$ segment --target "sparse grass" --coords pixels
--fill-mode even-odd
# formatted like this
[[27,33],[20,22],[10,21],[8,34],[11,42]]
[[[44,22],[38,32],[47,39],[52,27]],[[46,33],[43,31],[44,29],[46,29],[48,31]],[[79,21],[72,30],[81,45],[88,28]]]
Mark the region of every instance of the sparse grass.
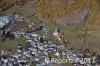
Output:
[[6,39],[3,43],[2,40],[1,42],[2,38],[0,38],[0,50],[3,50],[8,48],[9,50],[9,48],[15,50],[16,50],[17,44],[21,44],[24,48],[26,45],[26,43],[24,39],[20,38],[13,40]]
[[[22,15],[23,13],[24,18],[25,16],[26,22],[31,22],[29,21],[36,22],[38,21],[38,17],[33,17],[32,14],[34,12],[33,9],[30,8],[26,5],[25,5],[21,7],[14,5],[16,6],[14,6],[6,11],[5,12],[6,14],[13,15],[15,13],[19,13],[19,11]],[[22,45],[24,48],[26,44],[24,39],[21,38],[13,40],[9,40],[7,39],[6,41],[2,42],[1,39],[3,38],[0,38],[0,50],[8,48],[14,49],[15,50],[18,43],[22,44]]]
[[[65,25],[61,25],[60,28],[61,26],[61,30],[60,34],[64,32],[65,33],[64,36],[65,40],[71,41],[71,43],[66,47],[69,48],[74,47],[76,51],[77,50],[79,49],[77,48],[82,48],[82,45],[84,50],[87,46],[88,43],[90,48],[90,49],[96,52],[97,52],[97,55],[99,53],[100,55],[100,52],[97,50],[100,50],[100,44],[99,46],[100,40],[99,42],[100,38],[100,31],[98,30],[93,30],[89,29],[87,33],[90,35],[86,37],[86,42],[85,46],[84,43],[82,39],[81,38],[75,39],[73,38],[76,38],[77,34],[78,35],[84,34],[84,29],[85,27],[82,28],[82,27],[78,29],[75,28],[78,26],[75,26],[71,25],[73,26],[69,25],[71,26]],[[55,25],[51,23],[51,25],[49,22],[47,25],[46,23],[46,27],[49,28],[47,29],[53,33],[56,28],[57,28],[56,25]],[[54,40],[53,41],[56,39],[52,38],[50,38]]]
[[[34,11],[30,8],[25,7],[27,6],[20,7],[15,5],[16,6],[14,6],[8,10],[7,9],[6,13],[11,15],[15,13],[19,13],[23,14],[23,15],[27,21],[28,19],[29,23],[30,21],[37,22],[38,18],[36,15],[36,17],[32,16],[33,12]],[[30,11],[30,9],[31,9],[31,10]]]

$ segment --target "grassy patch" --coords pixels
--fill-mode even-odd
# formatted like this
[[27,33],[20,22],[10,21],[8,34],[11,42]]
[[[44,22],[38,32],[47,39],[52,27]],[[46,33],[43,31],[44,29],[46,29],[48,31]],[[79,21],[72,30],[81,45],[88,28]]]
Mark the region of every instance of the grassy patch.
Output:
[[0,38],[0,50],[1,50],[5,49],[10,48],[14,50],[16,50],[17,44],[21,44],[24,48],[26,45],[25,40],[21,38],[13,40],[6,39],[3,43]]
[[38,21],[38,17],[36,16],[32,16],[33,10],[31,8],[27,8],[26,6],[21,7],[14,5],[16,6],[14,6],[8,10],[4,12],[6,12],[6,13],[11,15],[15,13],[19,13],[23,14],[27,22],[27,19],[29,21],[33,21],[34,22]]

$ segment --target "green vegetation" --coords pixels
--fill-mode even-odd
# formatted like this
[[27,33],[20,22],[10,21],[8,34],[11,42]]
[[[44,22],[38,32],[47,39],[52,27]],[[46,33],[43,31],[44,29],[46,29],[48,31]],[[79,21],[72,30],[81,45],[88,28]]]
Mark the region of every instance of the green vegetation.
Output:
[[[38,17],[36,17],[32,16],[33,11],[31,10],[34,10],[30,8],[26,5],[22,6],[22,7],[15,5],[13,7],[5,11],[5,13],[11,15],[15,13],[22,14],[23,14],[24,18],[25,18],[25,22],[32,22],[30,21],[34,22],[37,22],[38,21]],[[24,39],[20,38],[13,40],[11,40],[7,39],[7,40],[3,42],[2,41],[1,42],[2,38],[0,38],[0,52],[3,48],[4,49],[10,48],[15,50],[18,43],[19,45],[19,43],[22,44],[23,47],[27,46],[26,45],[26,43]]]
[[26,6],[28,5],[20,7],[15,5],[16,6],[14,6],[6,11],[7,14],[12,14],[16,13],[20,14],[18,15],[23,14],[24,17],[26,21],[24,22],[32,22],[30,21],[34,22],[37,22],[38,21],[38,17],[37,16],[33,17],[35,16],[32,16],[33,12],[34,11],[30,8]]
[[8,48],[15,50],[16,50],[17,44],[21,44],[24,48],[26,45],[26,43],[24,39],[20,38],[13,40],[6,39],[3,43],[2,40],[1,42],[2,38],[0,38],[0,51],[4,49],[10,49]]

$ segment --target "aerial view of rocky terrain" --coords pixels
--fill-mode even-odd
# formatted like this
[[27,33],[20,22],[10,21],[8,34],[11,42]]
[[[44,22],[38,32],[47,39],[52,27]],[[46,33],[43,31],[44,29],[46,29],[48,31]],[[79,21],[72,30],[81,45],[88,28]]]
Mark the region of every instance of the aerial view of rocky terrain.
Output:
[[[1,61],[0,62],[0,66],[100,66],[100,0],[0,0],[0,57]],[[67,62],[70,61],[72,62]]]

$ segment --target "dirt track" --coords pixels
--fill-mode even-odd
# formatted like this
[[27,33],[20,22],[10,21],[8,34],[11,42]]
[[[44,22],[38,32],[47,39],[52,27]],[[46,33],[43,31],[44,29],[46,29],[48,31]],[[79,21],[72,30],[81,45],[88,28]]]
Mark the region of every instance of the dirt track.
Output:
[[26,29],[26,28],[28,24],[29,23],[23,22],[18,22],[14,27],[12,30],[13,31],[19,31],[21,29]]

